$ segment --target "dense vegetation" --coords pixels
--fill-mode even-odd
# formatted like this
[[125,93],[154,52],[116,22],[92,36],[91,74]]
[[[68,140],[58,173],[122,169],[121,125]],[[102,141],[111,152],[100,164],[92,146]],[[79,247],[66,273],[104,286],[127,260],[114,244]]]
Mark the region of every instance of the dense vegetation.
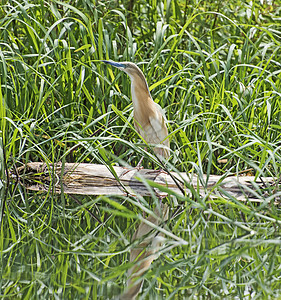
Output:
[[[132,126],[132,108],[129,79],[126,75],[103,64],[99,60],[132,61],[138,64],[146,76],[154,100],[164,108],[168,121],[172,154],[167,168],[177,171],[196,173],[203,182],[202,174],[238,174],[245,172],[252,175],[277,177],[276,183],[263,191],[257,191],[256,196],[262,203],[241,202],[229,195],[212,198],[200,196],[194,189],[193,195],[168,197],[163,200],[171,206],[171,215],[165,229],[189,243],[185,245],[168,236],[160,257],[145,275],[143,299],[165,298],[170,299],[196,298],[263,299],[281,297],[280,210],[280,189],[278,184],[281,161],[281,39],[280,17],[281,5],[276,1],[183,1],[92,1],[88,0],[58,1],[4,1],[0,8],[0,120],[1,124],[0,163],[1,222],[0,249],[0,295],[6,299],[62,299],[111,298],[119,294],[125,287],[130,240],[142,212],[140,204],[152,211],[157,198],[97,196],[76,196],[84,204],[80,206],[68,195],[55,195],[51,187],[47,193],[30,192],[13,180],[11,173],[29,161],[58,162],[87,162],[111,165],[136,165],[141,156],[145,154],[144,166],[148,168],[157,167],[158,162],[151,153],[144,150],[143,143]],[[86,209],[90,210],[97,217],[93,219]]]

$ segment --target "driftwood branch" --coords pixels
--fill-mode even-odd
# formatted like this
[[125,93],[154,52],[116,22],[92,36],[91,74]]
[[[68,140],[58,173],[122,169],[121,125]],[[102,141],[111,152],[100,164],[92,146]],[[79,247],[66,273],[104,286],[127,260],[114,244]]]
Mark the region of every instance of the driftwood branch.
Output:
[[[202,195],[207,195],[211,197],[222,195],[232,196],[239,200],[243,200],[248,199],[259,202],[264,201],[264,197],[274,194],[275,201],[281,195],[280,188],[274,178],[270,177],[263,177],[255,180],[254,176],[230,176],[226,177],[214,175],[206,176],[200,178],[193,174],[179,173],[171,172],[171,176],[164,172],[147,169],[128,169],[123,167],[115,166],[110,170],[106,165],[79,163],[69,163],[52,165],[48,166],[44,163],[33,162],[29,163],[25,166],[18,169],[21,179],[27,188],[35,191],[48,190],[51,186],[58,193],[62,192],[72,194],[97,195],[115,195],[138,194],[144,196],[150,196],[152,188],[149,189],[145,181],[150,180],[175,192],[182,193],[175,181],[176,179],[186,194],[191,194],[192,187]],[[157,190],[158,195],[166,194]]]

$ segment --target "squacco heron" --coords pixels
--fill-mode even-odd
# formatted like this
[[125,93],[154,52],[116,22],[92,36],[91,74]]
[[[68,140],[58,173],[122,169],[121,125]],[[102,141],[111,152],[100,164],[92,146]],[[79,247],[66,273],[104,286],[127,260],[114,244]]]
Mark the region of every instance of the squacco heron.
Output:
[[136,64],[129,62],[118,62],[103,60],[103,62],[111,65],[128,74],[131,80],[131,91],[134,113],[134,125],[136,130],[148,144],[153,145],[155,154],[160,158],[168,158],[170,154],[170,147],[167,127],[165,123],[165,119],[164,114],[160,106],[154,102],[151,96],[146,79],[143,73]]

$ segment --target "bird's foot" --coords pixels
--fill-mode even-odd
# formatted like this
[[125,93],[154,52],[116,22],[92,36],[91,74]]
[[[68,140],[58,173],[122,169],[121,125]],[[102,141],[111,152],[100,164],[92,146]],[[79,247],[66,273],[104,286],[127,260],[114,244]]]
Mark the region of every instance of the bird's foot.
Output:
[[138,170],[139,171],[140,169],[144,169],[143,168],[141,165],[144,158],[144,156],[142,156],[136,167]]

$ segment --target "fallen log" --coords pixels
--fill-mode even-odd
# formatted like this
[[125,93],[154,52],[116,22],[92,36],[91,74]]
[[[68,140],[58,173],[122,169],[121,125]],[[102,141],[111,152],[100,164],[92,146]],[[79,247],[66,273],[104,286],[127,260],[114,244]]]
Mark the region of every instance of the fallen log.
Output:
[[[202,195],[206,195],[213,197],[224,194],[235,197],[238,200],[252,199],[250,201],[263,202],[265,196],[274,194],[275,201],[280,197],[281,193],[278,183],[271,177],[260,177],[255,180],[255,176],[223,176],[211,175],[208,177],[205,175],[200,178],[194,174],[181,173],[171,172],[170,175],[164,172],[147,169],[126,168],[118,166],[110,167],[98,164],[76,163],[55,164],[54,166],[39,162],[33,162],[17,169],[21,181],[28,189],[36,191],[45,191],[52,187],[57,194],[62,192],[70,194],[99,195],[115,195],[138,194],[144,196],[150,196],[153,189],[148,187],[145,180],[150,180],[177,193],[181,193],[192,194],[191,187]],[[156,190],[159,195],[166,195],[163,191]]]

